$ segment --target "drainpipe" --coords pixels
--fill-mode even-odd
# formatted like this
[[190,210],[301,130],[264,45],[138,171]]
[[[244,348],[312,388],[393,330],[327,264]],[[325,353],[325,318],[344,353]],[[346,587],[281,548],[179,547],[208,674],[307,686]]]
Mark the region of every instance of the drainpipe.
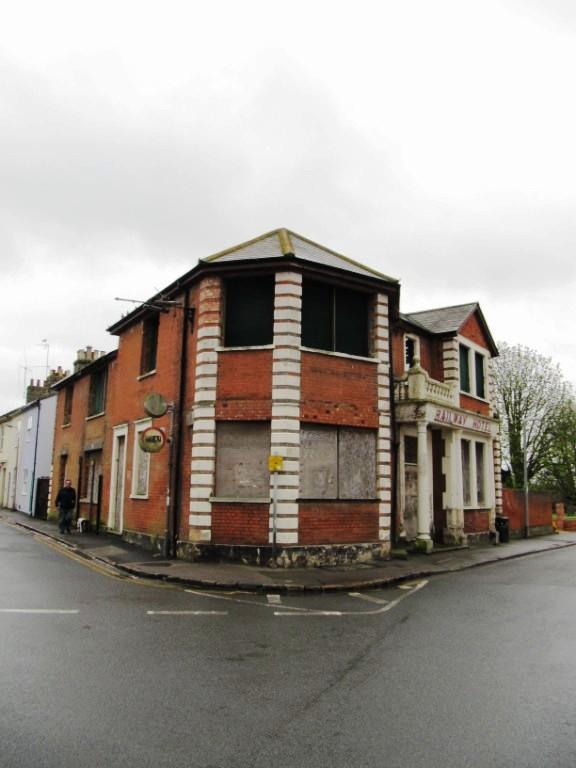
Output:
[[391,425],[391,442],[392,452],[391,459],[392,465],[391,470],[391,528],[390,533],[391,545],[397,544],[398,528],[397,490],[398,480],[398,461],[399,443],[395,418],[396,407],[395,400],[393,355],[392,342],[392,329],[390,321],[390,311],[389,314],[389,377]]
[[170,487],[171,491],[167,514],[167,539],[165,545],[165,554],[167,558],[175,558],[177,554],[177,543],[179,531],[179,510],[181,495],[182,473],[182,458],[181,454],[183,439],[185,398],[186,394],[188,359],[188,329],[191,318],[190,314],[189,289],[186,287],[182,312],[181,337],[178,394],[173,410],[172,441],[170,447]]
[[34,489],[36,474],[36,469],[38,445],[40,425],[41,405],[41,401],[38,401],[37,406],[37,418],[35,440],[34,455],[32,471],[31,486],[29,504],[29,513],[31,517],[33,514],[33,502],[35,494],[35,487]]

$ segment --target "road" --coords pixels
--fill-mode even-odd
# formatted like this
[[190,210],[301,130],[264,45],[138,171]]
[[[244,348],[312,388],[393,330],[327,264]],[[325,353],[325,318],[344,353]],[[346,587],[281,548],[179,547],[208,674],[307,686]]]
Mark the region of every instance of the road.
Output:
[[390,768],[571,768],[576,762],[576,675],[573,650],[576,633],[576,548],[572,548],[413,583],[403,588],[337,595],[283,596],[202,593],[128,578],[85,565],[39,537],[0,521],[0,765],[4,768],[182,767],[191,768],[263,768],[271,765]]

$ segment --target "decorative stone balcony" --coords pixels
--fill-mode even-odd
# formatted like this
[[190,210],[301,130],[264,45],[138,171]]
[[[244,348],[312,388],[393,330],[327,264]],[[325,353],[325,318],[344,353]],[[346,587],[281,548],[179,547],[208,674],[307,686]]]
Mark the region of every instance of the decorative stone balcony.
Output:
[[416,360],[406,375],[399,379],[395,379],[395,396],[396,402],[410,401],[429,402],[446,406],[459,406],[459,392],[457,382],[445,383],[432,379]]

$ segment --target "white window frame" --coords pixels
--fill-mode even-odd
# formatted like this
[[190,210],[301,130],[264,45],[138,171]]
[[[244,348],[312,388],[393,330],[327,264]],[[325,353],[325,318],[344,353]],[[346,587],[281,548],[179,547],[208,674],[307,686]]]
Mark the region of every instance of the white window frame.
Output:
[[[143,452],[139,445],[139,435],[146,429],[152,426],[152,418],[139,420],[134,422],[134,438],[132,468],[132,476],[131,493],[130,498],[137,499],[149,499],[150,464],[150,460],[151,454]],[[146,489],[145,493],[138,493],[139,463],[142,457],[146,457]]]
[[[469,373],[470,391],[464,390],[460,388],[461,393],[475,398],[484,402],[488,402],[488,365],[490,358],[489,352],[486,349],[463,337],[458,337],[458,364],[459,366],[458,379],[459,388],[461,383],[460,368],[460,347],[466,348],[468,353],[468,363]],[[484,363],[483,367],[484,371],[484,396],[482,397],[477,394],[476,368],[475,353],[481,354],[484,359]]]
[[[489,509],[492,505],[492,493],[489,474],[490,460],[489,442],[484,440],[480,440],[470,435],[461,438],[461,443],[467,442],[469,446],[469,472],[470,502],[466,503],[464,496],[464,467],[462,463],[462,500],[464,509]],[[483,446],[484,463],[483,472],[482,483],[484,499],[481,503],[478,500],[478,486],[477,447],[478,443]],[[461,451],[460,461],[462,461],[462,449]]]
[[420,339],[417,335],[410,333],[404,333],[403,351],[404,367],[406,371],[410,370],[413,366],[408,365],[406,351],[407,341],[410,340],[414,342],[414,359],[418,359],[421,363],[420,350]]

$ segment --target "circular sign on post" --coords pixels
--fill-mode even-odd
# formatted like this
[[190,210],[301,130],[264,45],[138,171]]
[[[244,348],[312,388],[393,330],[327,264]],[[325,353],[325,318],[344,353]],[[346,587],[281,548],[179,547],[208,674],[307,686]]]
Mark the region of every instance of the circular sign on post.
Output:
[[155,453],[161,450],[164,446],[166,438],[163,430],[155,427],[149,427],[141,432],[139,435],[139,445],[142,451],[149,453]]
[[159,393],[154,392],[147,395],[144,401],[144,409],[147,415],[153,417],[160,417],[166,414],[168,408],[168,404],[165,398]]

